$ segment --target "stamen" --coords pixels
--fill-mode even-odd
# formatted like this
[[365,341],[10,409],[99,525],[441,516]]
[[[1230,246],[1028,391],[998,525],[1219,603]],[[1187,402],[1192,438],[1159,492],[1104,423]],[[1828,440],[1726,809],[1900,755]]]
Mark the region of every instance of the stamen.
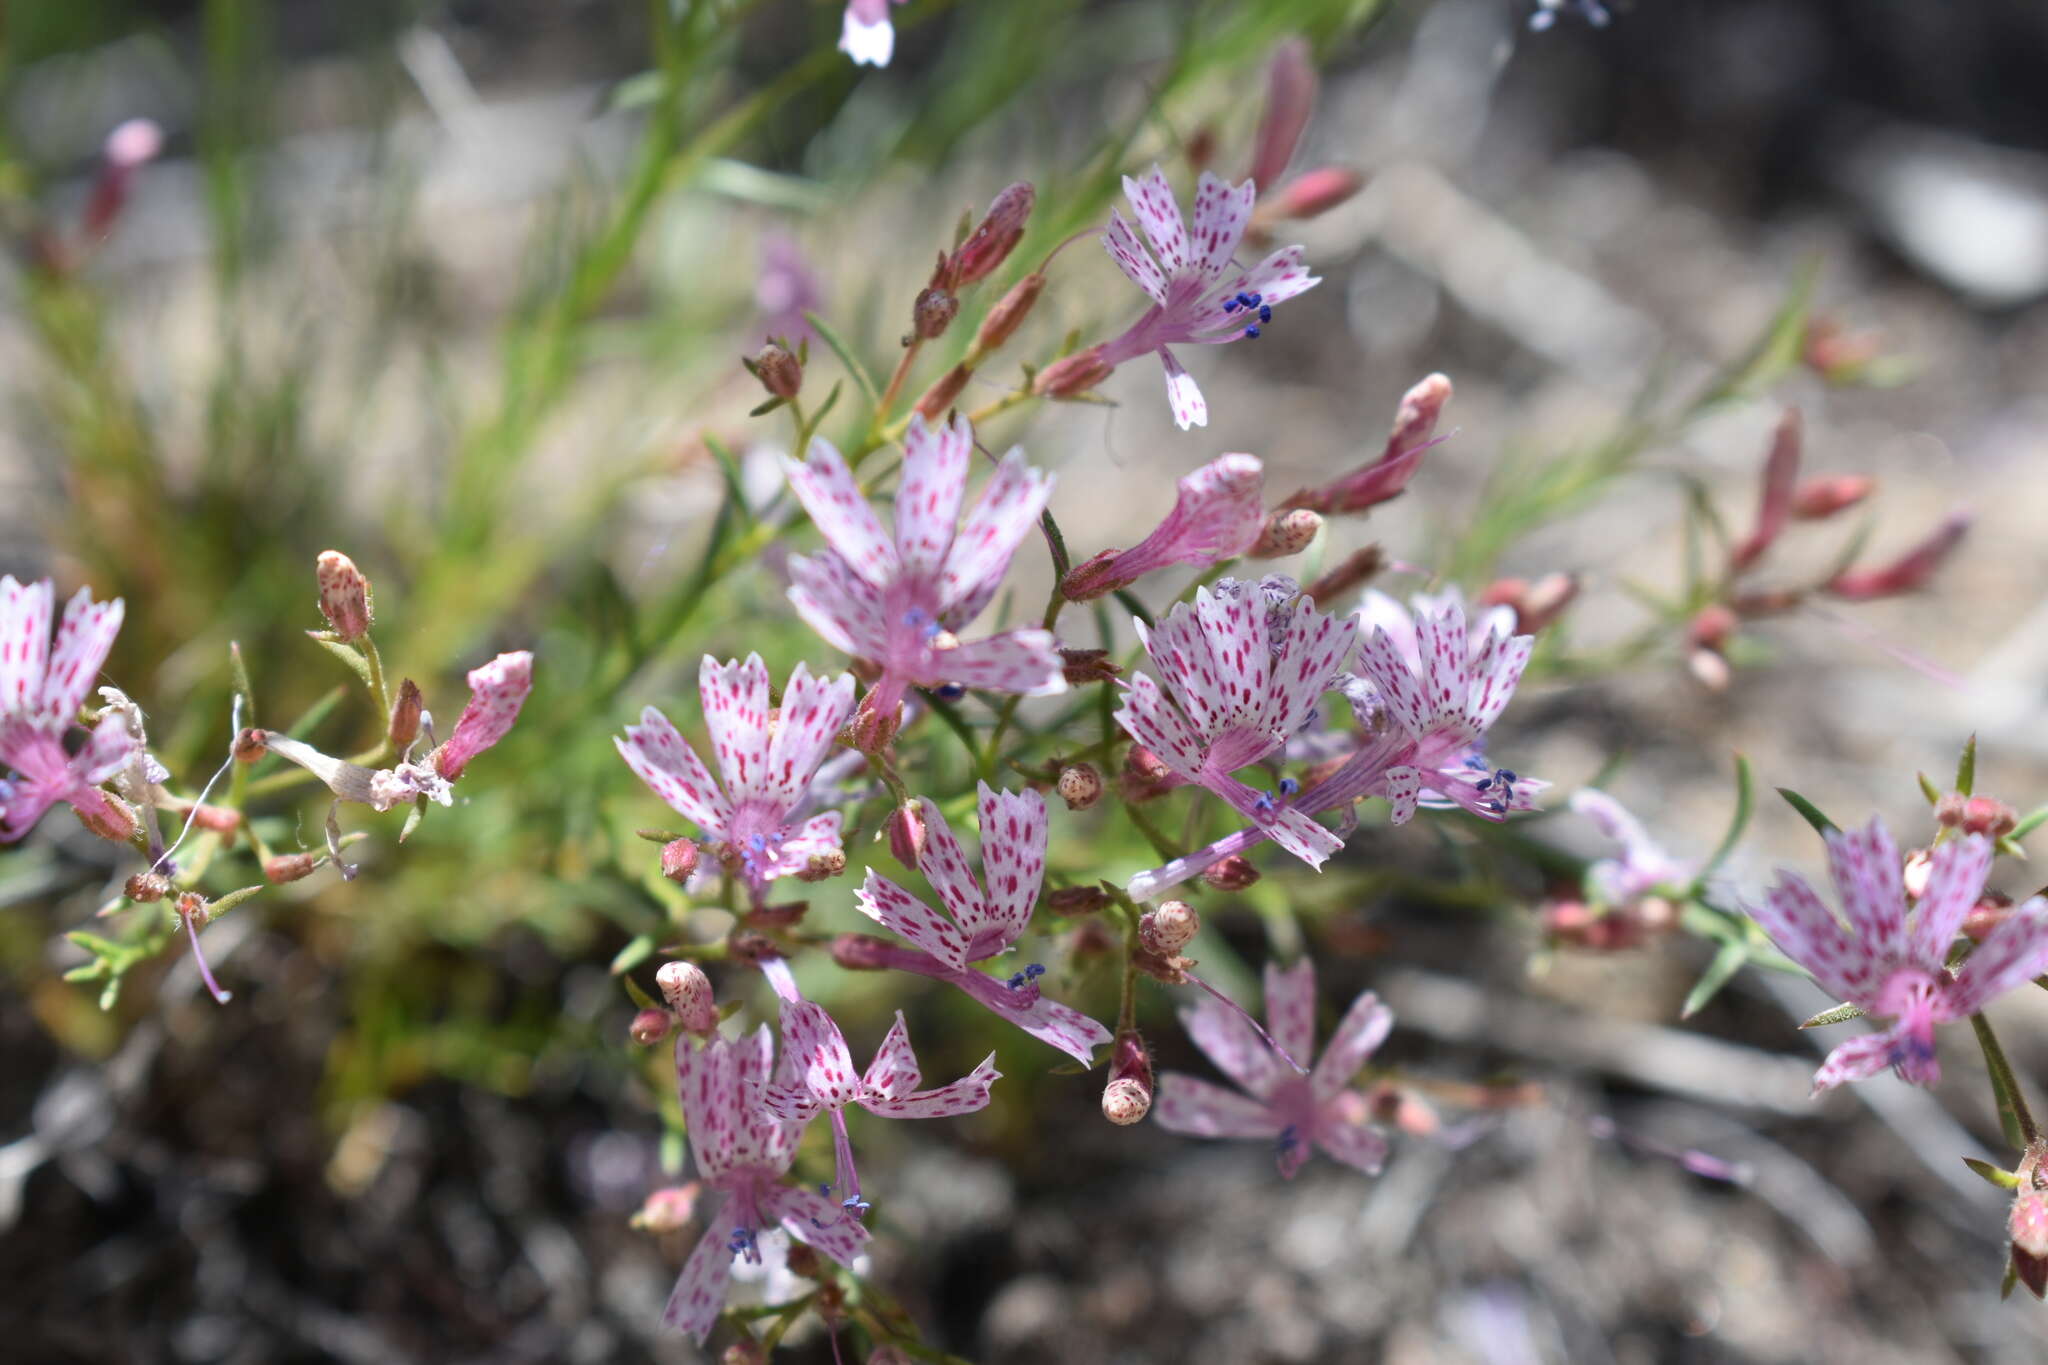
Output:
[[1283,796],[1291,797],[1298,793],[1300,789],[1299,781],[1290,777],[1283,777],[1278,784],[1279,793]]
[[1261,334],[1260,328],[1256,325],[1247,325],[1244,329],[1242,335],[1248,339],[1257,339]]
[[950,702],[962,699],[966,694],[967,688],[958,682],[945,684],[933,690],[933,695],[938,699]]

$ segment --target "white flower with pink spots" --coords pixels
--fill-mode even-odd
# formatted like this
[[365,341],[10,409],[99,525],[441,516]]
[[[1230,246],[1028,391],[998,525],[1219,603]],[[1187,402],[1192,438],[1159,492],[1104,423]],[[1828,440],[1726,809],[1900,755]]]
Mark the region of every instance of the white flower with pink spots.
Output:
[[138,743],[119,708],[109,708],[78,753],[66,754],[64,740],[95,681],[123,621],[123,601],[94,602],[84,587],[68,601],[52,642],[54,590],[48,579],[25,585],[10,575],[0,578],[0,758],[16,775],[0,782],[0,843],[24,837],[51,805],[66,801],[89,823],[113,824],[108,797],[99,787],[126,766]]

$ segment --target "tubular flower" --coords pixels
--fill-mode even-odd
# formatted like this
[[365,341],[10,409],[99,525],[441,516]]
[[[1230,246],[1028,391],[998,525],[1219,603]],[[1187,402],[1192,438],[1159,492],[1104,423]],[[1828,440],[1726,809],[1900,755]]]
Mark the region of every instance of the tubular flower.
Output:
[[873,965],[912,971],[956,985],[1009,1023],[1088,1064],[1094,1046],[1110,1040],[1110,1031],[1078,1011],[1044,998],[1036,981],[1045,969],[1036,963],[1002,980],[971,967],[1010,950],[1027,926],[1042,884],[1048,827],[1043,799],[1037,792],[995,792],[985,783],[978,787],[983,881],[974,878],[963,850],[934,802],[920,799],[926,837],[917,862],[949,913],[942,914],[870,869],[857,898],[862,911],[916,946],[879,953]]
[[715,782],[696,753],[661,712],[650,706],[615,744],[628,766],[664,801],[698,825],[721,859],[743,876],[757,899],[775,878],[803,873],[814,857],[840,852],[840,814],[836,811],[807,816],[813,779],[853,709],[854,683],[849,673],[830,679],[812,677],[801,662],[793,672],[779,711],[771,707],[770,676],[758,653],[723,665],[707,654],[700,667],[700,697],[723,783]]
[[[1274,1141],[1279,1173],[1291,1180],[1315,1148],[1370,1175],[1380,1172],[1389,1149],[1386,1139],[1367,1125],[1367,1098],[1348,1085],[1392,1029],[1392,1012],[1369,991],[1355,1000],[1308,1075],[1298,1075],[1258,1037],[1248,1020],[1208,997],[1181,1011],[1182,1023],[1197,1046],[1240,1088],[1238,1092],[1178,1072],[1160,1075],[1153,1112],[1161,1127],[1187,1136],[1257,1138]],[[1264,972],[1268,1027],[1274,1038],[1291,1056],[1308,1057],[1314,1054],[1315,975],[1312,962],[1305,960],[1285,971],[1269,963]]]
[[934,429],[914,415],[906,433],[902,480],[895,499],[895,536],[887,534],[838,451],[822,440],[814,442],[808,462],[783,461],[793,489],[829,543],[826,552],[790,558],[790,600],[807,623],[834,646],[881,667],[867,705],[875,714],[893,719],[906,687],[956,685],[1034,696],[1063,692],[1066,685],[1056,640],[1048,630],[1020,629],[966,642],[956,637],[992,600],[1017,546],[1040,516],[1052,487],[1052,478],[1026,465],[1021,449],[1010,450],[964,523],[959,522],[974,434],[963,416]]
[[1286,579],[1275,576],[1258,585],[1228,578],[1197,592],[1195,603],[1177,605],[1154,630],[1137,625],[1154,670],[1172,695],[1147,673],[1133,676],[1116,719],[1135,740],[1157,756],[1180,780],[1205,787],[1264,829],[1283,849],[1318,867],[1343,841],[1300,811],[1234,777],[1233,773],[1278,751],[1316,714],[1316,705],[1352,652],[1356,639],[1356,622],[1316,611]]
[[1994,854],[1990,840],[1975,834],[1940,844],[1932,852],[1926,885],[1909,920],[1899,852],[1879,819],[1860,831],[1834,831],[1827,836],[1830,871],[1848,923],[1846,930],[1803,878],[1783,869],[1760,903],[1744,907],[1785,953],[1807,969],[1822,989],[1878,1020],[1892,1020],[1888,1026],[1845,1043],[1831,1051],[1813,1080],[1816,1092],[1868,1077],[1889,1066],[1907,1081],[1932,1087],[1941,1076],[1933,1041],[1933,1025],[1974,1015],[1991,1000],[2048,970],[2048,901],[2036,896],[2014,910],[1953,973],[1944,964],[1963,921],[1981,896]]
[[794,1085],[798,1073],[787,1052],[776,1067],[772,1035],[766,1024],[735,1042],[716,1037],[699,1049],[687,1033],[678,1035],[675,1053],[680,1094],[690,1143],[702,1182],[698,1201],[717,1200],[706,1214],[708,1229],[685,1264],[664,1313],[664,1322],[703,1343],[720,1315],[735,1257],[759,1263],[761,1231],[777,1224],[842,1264],[851,1264],[869,1237],[859,1220],[846,1217],[819,1192],[784,1183],[805,1124],[780,1117],[765,1105],[769,1087]]
[[1173,511],[1141,542],[1129,550],[1109,550],[1070,571],[1063,581],[1063,592],[1072,601],[1092,600],[1131,583],[1143,575],[1176,564],[1206,566],[1243,555],[1259,541],[1266,519],[1263,504],[1263,464],[1250,454],[1227,454],[1179,479]]
[[901,1010],[864,1074],[856,1074],[842,1031],[823,1008],[811,1001],[784,997],[781,1002],[783,1048],[792,1065],[794,1082],[769,1086],[764,1101],[779,1117],[805,1125],[821,1112],[830,1112],[834,1135],[838,1190],[844,1212],[856,1217],[866,1209],[845,1124],[843,1109],[852,1103],[884,1118],[939,1118],[975,1112],[988,1105],[992,1083],[999,1078],[992,1053],[967,1077],[932,1090],[918,1090],[920,1073]]
[[[883,67],[888,65],[893,55],[894,33],[889,14],[890,0],[848,0],[844,11],[839,49],[844,52],[856,63]],[[907,0],[892,0],[897,5]]]
[[1622,846],[1622,857],[1596,860],[1585,871],[1586,886],[1598,904],[1624,907],[1661,885],[1681,885],[1693,878],[1693,866],[1670,857],[1652,838],[1638,819],[1609,795],[1595,788],[1584,788],[1572,794],[1569,808],[1593,822],[1604,834]]
[[1194,205],[1192,241],[1165,174],[1156,165],[1144,179],[1124,178],[1125,194],[1150,246],[1149,252],[1128,223],[1115,209],[1101,240],[1121,270],[1153,300],[1153,305],[1129,330],[1101,346],[1098,361],[1110,369],[1142,354],[1157,353],[1165,369],[1170,406],[1180,429],[1207,424],[1207,407],[1199,388],[1169,347],[1180,343],[1218,344],[1259,337],[1275,306],[1320,283],[1303,264],[1299,245],[1279,249],[1247,271],[1233,260],[1250,223],[1257,190],[1251,179],[1234,186],[1205,171],[1200,178]]
[[119,599],[96,603],[84,587],[68,601],[52,642],[54,591],[49,579],[23,585],[10,575],[0,578],[0,758],[16,775],[0,781],[0,842],[12,842],[24,837],[53,803],[68,802],[87,825],[112,830],[123,823],[100,784],[114,777],[132,757],[139,743],[120,708],[110,707],[77,753],[67,755],[63,741],[94,682],[123,621],[124,603]]

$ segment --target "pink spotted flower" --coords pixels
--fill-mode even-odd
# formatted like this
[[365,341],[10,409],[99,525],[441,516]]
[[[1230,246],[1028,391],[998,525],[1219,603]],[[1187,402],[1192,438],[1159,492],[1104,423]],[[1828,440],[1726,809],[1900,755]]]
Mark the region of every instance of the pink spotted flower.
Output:
[[1052,488],[1052,478],[1026,465],[1021,449],[1010,450],[964,523],[960,519],[974,437],[964,416],[933,429],[914,415],[906,434],[901,480],[895,499],[894,535],[887,533],[839,452],[823,440],[814,442],[807,463],[784,462],[792,487],[829,545],[824,553],[790,557],[790,599],[804,620],[834,646],[877,665],[881,673],[865,703],[869,713],[893,721],[907,686],[961,686],[1034,696],[1065,691],[1063,666],[1054,635],[1042,629],[1017,629],[970,641],[957,636],[992,601],[1016,548],[1039,518]]
[[916,946],[906,949],[878,942],[862,965],[911,971],[956,985],[1008,1023],[1088,1064],[1094,1045],[1110,1041],[1110,1031],[1078,1011],[1044,997],[1037,982],[1044,968],[1035,963],[1001,980],[974,967],[1009,951],[1027,928],[1043,880],[1048,829],[1044,801],[1037,792],[996,792],[983,782],[977,791],[983,879],[975,879],[963,850],[937,806],[928,799],[920,799],[925,837],[918,864],[947,910],[942,914],[870,868],[857,898],[862,911]]
[[813,1001],[784,997],[781,1002],[783,1047],[796,1075],[792,1083],[769,1086],[764,1099],[769,1108],[789,1121],[805,1125],[823,1111],[830,1114],[834,1135],[838,1192],[845,1213],[857,1217],[866,1210],[844,1118],[846,1105],[855,1104],[880,1117],[905,1119],[951,1117],[986,1108],[993,1082],[999,1078],[992,1053],[967,1077],[930,1090],[918,1090],[921,1076],[901,1010],[865,1072],[856,1073],[844,1036],[829,1014]]
[[1928,879],[1915,907],[1907,902],[1899,853],[1881,821],[1874,818],[1864,830],[1828,833],[1829,870],[1848,922],[1846,929],[1803,878],[1785,869],[1760,903],[1745,907],[1783,952],[1806,968],[1823,990],[1887,1025],[1834,1048],[1813,1079],[1816,1092],[1872,1076],[1888,1066],[1909,1082],[1932,1087],[1941,1076],[1933,1041],[1934,1024],[1975,1015],[1990,1001],[2048,971],[2048,900],[2036,897],[2021,905],[1951,973],[1947,956],[1964,920],[1983,892],[1994,851],[1986,837],[1973,834],[1938,845],[1931,854]]
[[715,1037],[700,1049],[686,1032],[677,1035],[676,1061],[680,1095],[690,1144],[702,1182],[700,1207],[708,1200],[707,1230],[686,1263],[666,1307],[664,1322],[703,1343],[722,1311],[735,1257],[760,1262],[760,1233],[777,1224],[841,1264],[850,1265],[868,1239],[867,1229],[815,1190],[785,1183],[806,1123],[783,1118],[766,1105],[770,1087],[795,1085],[798,1072],[787,1052],[777,1066],[770,1029],[765,1025],[736,1041]]
[[1155,165],[1147,177],[1123,180],[1128,201],[1150,245],[1149,252],[1126,220],[1114,210],[1101,240],[1121,270],[1153,300],[1153,306],[1123,334],[1101,345],[1092,359],[1107,370],[1142,355],[1157,353],[1164,367],[1171,410],[1180,429],[1206,424],[1208,407],[1197,385],[1170,348],[1179,344],[1220,344],[1259,337],[1272,318],[1272,308],[1321,282],[1307,272],[1301,246],[1282,247],[1247,271],[1234,260],[1251,221],[1257,190],[1252,179],[1234,186],[1205,171],[1200,178],[1194,203],[1192,238],[1164,173]]
[[84,587],[67,603],[53,643],[51,633],[55,590],[48,579],[25,585],[11,576],[0,577],[0,758],[15,775],[0,781],[0,842],[12,842],[24,837],[51,805],[66,801],[90,828],[116,834],[127,822],[100,787],[126,765],[139,743],[119,708],[109,708],[77,753],[67,753],[64,742],[120,628],[124,609],[121,599],[95,603]]
[[1061,585],[1068,600],[1089,601],[1132,583],[1145,574],[1174,565],[1206,566],[1246,554],[1258,541],[1267,519],[1263,506],[1263,464],[1250,454],[1226,454],[1179,479],[1174,509],[1142,542],[1128,550],[1107,550],[1069,571]]
[[[1350,1088],[1351,1081],[1392,1029],[1392,1012],[1369,991],[1355,999],[1308,1075],[1297,1073],[1262,1040],[1247,1019],[1213,999],[1203,998],[1180,1013],[1191,1040],[1238,1086],[1237,1092],[1176,1071],[1160,1075],[1153,1113],[1161,1126],[1172,1132],[1201,1137],[1266,1139],[1274,1143],[1279,1173],[1291,1180],[1315,1148],[1370,1175],[1380,1172],[1388,1151],[1387,1140],[1367,1125],[1369,1105],[1364,1095]],[[1268,1030],[1291,1057],[1314,1055],[1315,973],[1307,959],[1285,971],[1269,963],[1264,972]]]
[[[1292,581],[1276,575],[1258,584],[1228,578],[1197,592],[1194,604],[1179,604],[1154,628],[1137,627],[1156,675],[1134,674],[1115,719],[1182,781],[1200,785],[1222,798],[1293,855],[1318,868],[1343,841],[1273,793],[1254,788],[1233,774],[1283,751],[1289,740],[1315,717],[1317,704],[1351,654],[1357,635],[1353,619],[1325,614],[1297,595]],[[1292,796],[1291,779],[1285,779],[1279,796]]]
[[615,744],[628,766],[664,801],[698,825],[722,861],[742,875],[758,899],[772,880],[806,871],[813,859],[839,851],[841,816],[835,811],[807,815],[813,779],[853,709],[854,683],[849,673],[830,679],[812,677],[801,662],[794,669],[779,712],[771,707],[770,676],[758,653],[723,665],[707,654],[700,667],[700,697],[723,783],[714,780],[697,754],[662,713],[651,705]]

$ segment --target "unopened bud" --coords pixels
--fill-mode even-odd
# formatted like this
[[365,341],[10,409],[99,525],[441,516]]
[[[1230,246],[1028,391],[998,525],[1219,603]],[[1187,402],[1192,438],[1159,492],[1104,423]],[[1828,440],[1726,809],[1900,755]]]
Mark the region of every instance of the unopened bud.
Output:
[[1278,44],[1269,66],[1265,105],[1256,136],[1250,175],[1260,193],[1270,190],[1290,160],[1316,102],[1318,82],[1307,40],[1296,36]]
[[1964,918],[1960,931],[1973,942],[1980,944],[2011,917],[2013,906],[2011,898],[2001,893],[1987,891],[1983,893]]
[[344,641],[353,641],[368,633],[373,619],[370,585],[367,579],[346,555],[330,550],[321,553],[316,560],[316,580],[319,591],[319,609],[333,631]]
[[776,342],[768,342],[756,353],[748,367],[770,395],[786,400],[794,399],[800,391],[803,378],[802,366],[795,354]]
[[1357,551],[1304,587],[1303,595],[1319,604],[1333,602],[1362,586],[1377,574],[1387,561],[1380,545],[1374,544]]
[[1326,166],[1307,171],[1290,182],[1273,197],[1260,216],[1271,221],[1308,219],[1316,217],[1353,198],[1365,185],[1365,175],[1348,167]]
[[242,817],[240,812],[230,807],[201,804],[192,807],[188,813],[188,817],[194,827],[201,830],[222,834],[231,834],[240,828]]
[[865,754],[876,754],[886,748],[894,737],[900,724],[900,706],[891,706],[885,711],[876,707],[869,698],[862,701],[849,728],[849,738],[854,748]]
[[808,883],[817,883],[842,874],[847,868],[847,859],[845,853],[837,848],[826,852],[810,855],[804,868],[796,874],[799,880]]
[[1125,1029],[1117,1034],[1112,1050],[1108,1083],[1102,1096],[1102,1111],[1110,1122],[1123,1126],[1135,1124],[1144,1118],[1151,1105],[1154,1080],[1150,1058],[1141,1036],[1133,1029]]
[[305,878],[315,870],[319,862],[318,856],[308,851],[273,856],[263,862],[263,872],[266,880],[273,884],[285,884]]
[[983,279],[1000,267],[1021,239],[1035,203],[1035,189],[1029,182],[1020,181],[1007,186],[992,201],[982,220],[951,258],[949,272],[953,288],[964,288]]
[[919,291],[913,306],[913,333],[915,338],[923,340],[935,339],[943,335],[957,315],[959,306],[957,298],[945,289],[929,287]]
[[1124,551],[1109,547],[1072,568],[1060,580],[1060,593],[1069,602],[1091,601],[1135,581],[1137,574],[1127,570]]
[[634,1043],[644,1046],[651,1046],[665,1040],[675,1027],[676,1021],[673,1014],[664,1009],[651,1008],[638,1011],[629,1028],[629,1035]]
[[1718,652],[1722,651],[1740,623],[1735,613],[1725,605],[1715,603],[1705,607],[1695,614],[1687,626],[1687,640],[1693,646]]
[[2030,1180],[2016,1197],[2009,1219],[2008,1229],[2011,1245],[2012,1263],[2019,1281],[2038,1299],[2048,1295],[2048,1191],[2032,1188]]
[[1867,476],[1851,475],[1821,476],[1804,481],[1795,488],[1791,503],[1792,516],[1804,520],[1819,520],[1828,518],[1863,501],[1875,489],[1876,480]]
[[679,1186],[666,1187],[651,1192],[631,1220],[633,1228],[657,1234],[679,1231],[689,1223],[699,1191],[697,1183],[692,1182]]
[[245,728],[236,735],[231,748],[234,759],[245,764],[257,761],[268,753],[267,733],[261,729]]
[[1245,889],[1258,881],[1262,874],[1244,855],[1230,855],[1218,861],[1200,874],[1204,883],[1217,890],[1234,891]]
[[732,960],[746,965],[758,967],[767,962],[782,959],[785,955],[775,941],[763,933],[747,928],[736,928],[727,936],[726,945],[727,956]]
[[801,922],[808,908],[808,902],[786,902],[755,907],[746,914],[745,921],[749,927],[759,929],[784,929],[792,927]]
[[1115,368],[1103,359],[1103,347],[1099,345],[1055,361],[1037,374],[1032,391],[1040,396],[1056,399],[1074,397],[1092,390],[1111,375]]
[[1927,538],[1892,562],[1877,568],[1845,571],[1824,585],[1830,593],[1849,600],[1867,600],[1903,594],[1924,586],[1968,531],[1972,516],[1966,512],[1959,512],[1952,515]]
[[1091,763],[1078,763],[1062,768],[1057,781],[1058,792],[1070,810],[1087,809],[1098,802],[1103,792],[1104,784],[1100,771]]
[[110,133],[103,146],[103,165],[96,179],[82,215],[81,234],[86,243],[97,243],[110,232],[119,218],[126,203],[135,173],[160,153],[163,143],[162,129],[153,121],[143,117],[124,121]]
[[877,936],[859,933],[846,933],[838,936],[832,941],[831,954],[836,965],[847,970],[882,970],[891,966],[896,944]]
[[172,889],[171,879],[160,872],[144,871],[133,874],[128,878],[124,890],[128,899],[141,903],[153,903],[162,900]]
[[1199,916],[1192,906],[1181,900],[1169,900],[1140,917],[1139,940],[1153,952],[1169,957],[1175,956],[1195,937],[1200,925]]
[[1957,825],[1966,834],[1979,834],[1995,839],[2009,835],[2018,825],[2018,814],[2012,807],[1989,797],[1971,797],[1966,800]]
[[1046,893],[1045,904],[1054,915],[1071,916],[1097,913],[1113,903],[1111,895],[1099,885],[1085,885],[1054,889]]
[[1293,508],[1275,513],[1267,522],[1248,554],[1253,559],[1281,558],[1300,553],[1308,547],[1322,526],[1323,518],[1315,511],[1304,508]]
[[128,843],[135,835],[139,826],[133,809],[118,796],[96,789],[91,793],[99,799],[74,806],[81,824],[92,833],[111,842]]
[[1699,683],[1712,691],[1726,691],[1732,679],[1732,672],[1726,659],[1720,652],[1700,647],[1689,652],[1686,659],[1687,669]]
[[697,869],[701,855],[698,845],[689,838],[677,838],[665,844],[662,849],[660,858],[662,875],[677,884],[686,882]]
[[400,684],[397,695],[393,702],[389,721],[388,734],[393,750],[402,756],[418,737],[424,710],[422,695],[416,683],[411,678],[403,678]]
[[1150,749],[1134,744],[1127,755],[1125,768],[1119,779],[1119,791],[1126,801],[1142,802],[1163,796],[1177,784],[1176,776]]
[[1063,675],[1068,684],[1076,687],[1111,679],[1120,675],[1122,669],[1110,657],[1107,649],[1072,649],[1062,648],[1060,652],[1063,668]]
[[1035,272],[1026,276],[1013,286],[985,317],[976,334],[974,345],[976,351],[984,355],[999,349],[1015,332],[1035,306],[1047,283],[1047,277],[1041,273]]
[[952,408],[972,375],[972,371],[963,364],[955,366],[939,378],[918,400],[915,410],[929,422],[937,421]]
[[194,932],[203,928],[211,921],[211,907],[206,898],[194,891],[184,891],[177,897],[176,910]]
[[1577,595],[1580,585],[1574,574],[1552,573],[1532,582],[1518,578],[1502,578],[1481,591],[1478,601],[1485,606],[1504,605],[1514,610],[1516,633],[1533,634],[1553,623]]
[[680,1026],[690,1033],[701,1035],[708,1034],[717,1024],[717,1014],[712,985],[707,976],[696,964],[685,961],[670,961],[657,971],[657,985]]
[[914,871],[918,869],[926,846],[927,833],[923,809],[917,801],[904,802],[891,814],[886,823],[888,844],[892,854],[907,869]]

